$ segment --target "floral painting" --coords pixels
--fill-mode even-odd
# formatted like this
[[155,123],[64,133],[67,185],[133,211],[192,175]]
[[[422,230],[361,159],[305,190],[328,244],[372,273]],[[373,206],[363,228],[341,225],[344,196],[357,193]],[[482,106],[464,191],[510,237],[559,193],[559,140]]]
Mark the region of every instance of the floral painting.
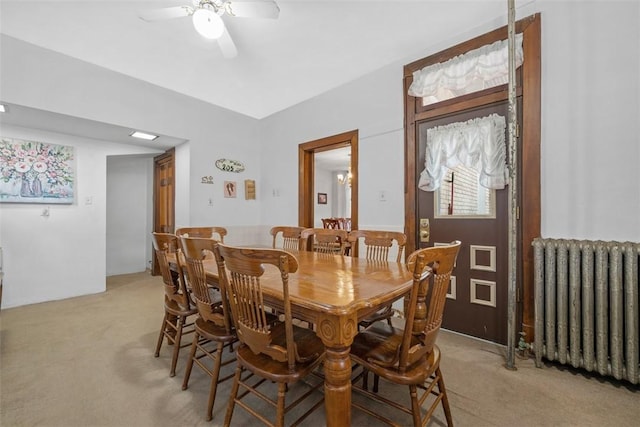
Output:
[[0,138],[0,202],[63,204],[70,204],[74,202],[75,175],[74,170],[74,147],[7,138]]

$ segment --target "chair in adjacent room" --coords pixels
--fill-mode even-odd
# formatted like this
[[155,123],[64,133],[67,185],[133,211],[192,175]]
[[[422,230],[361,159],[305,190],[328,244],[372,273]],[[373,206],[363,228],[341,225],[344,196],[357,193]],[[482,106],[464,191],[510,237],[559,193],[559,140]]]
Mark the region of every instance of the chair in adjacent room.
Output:
[[221,242],[224,242],[224,238],[227,234],[227,230],[223,227],[211,226],[207,226],[205,227],[181,227],[176,229],[175,234],[179,237],[193,237],[208,238],[212,238]]
[[272,242],[272,248],[278,248],[277,244],[278,240],[282,242],[281,249],[288,250],[300,250],[301,237],[301,233],[304,229],[304,227],[288,226],[275,226],[270,229],[270,233],[273,239]]
[[335,254],[344,255],[347,247],[348,232],[344,230],[334,229],[306,228],[301,233],[302,249],[311,250],[316,252],[328,254]]
[[[234,361],[233,344],[238,341],[232,324],[224,287],[220,287],[220,292],[213,292],[207,281],[204,266],[205,259],[214,264],[213,255],[214,246],[219,242],[208,238],[182,237],[181,241],[193,295],[199,315],[195,322],[195,332],[182,386],[183,390],[187,389],[194,363],[212,378],[211,379],[206,416],[209,422],[213,417],[213,408],[215,401],[218,383],[234,377],[232,373],[220,378],[220,371],[222,367]],[[225,347],[229,348],[228,356],[223,360]]]
[[340,224],[337,218],[322,218],[321,220],[323,224],[323,228],[328,229],[339,229]]
[[[404,329],[398,329],[382,321],[374,323],[356,336],[351,347],[352,362],[375,374],[374,393],[354,385],[353,390],[381,403],[390,405],[412,415],[414,426],[424,426],[441,402],[448,426],[453,426],[452,418],[443,378],[440,368],[440,350],[435,343],[440,328],[451,275],[460,246],[460,242],[456,241],[449,245],[425,248],[416,251],[408,257],[407,268],[413,272],[413,284],[410,296],[405,304],[405,322]],[[411,403],[410,408],[382,396],[376,392],[378,378],[397,384],[408,386]],[[358,403],[353,403],[353,406],[393,426],[395,422],[383,416],[381,411],[374,411]],[[428,396],[435,396],[423,417],[422,406]],[[418,398],[417,389],[424,390]]]
[[351,231],[351,218],[337,218],[339,226],[337,228],[345,230],[349,232]]
[[[187,289],[179,254],[179,245],[177,237],[173,234],[153,232],[152,239],[164,285],[164,315],[155,351],[155,357],[159,357],[160,351],[165,338],[169,344],[174,346],[170,370],[170,376],[174,377],[180,349],[189,345],[180,343],[184,334],[194,332],[193,323],[188,319],[198,312],[193,305]],[[173,268],[169,266],[169,258],[172,258]]]
[[[297,271],[298,261],[293,255],[285,251],[274,249],[235,248],[221,244],[216,246],[215,251],[222,288],[226,288],[240,344],[237,350],[238,363],[224,424],[229,426],[236,404],[267,425],[283,426],[286,412],[314,394],[320,398],[295,421],[296,424],[324,403],[321,391],[315,392],[325,383],[317,377],[316,384],[310,385],[311,379],[303,381],[302,387],[311,387],[287,405],[284,397],[292,392],[293,384],[311,375],[323,360],[325,350],[321,341],[313,331],[294,325],[288,291],[288,276]],[[270,314],[264,306],[261,280],[266,270],[282,284],[284,321],[269,322]],[[271,423],[259,408],[254,407],[244,398],[253,394],[276,408],[276,423]],[[269,396],[271,382],[277,383],[277,402]]]
[[[354,246],[358,245],[358,256],[373,262],[380,262],[384,263],[389,261],[391,249],[395,246],[396,254],[392,261],[401,262],[406,242],[406,235],[400,232],[373,230],[354,230],[349,233],[348,241],[352,248],[351,253],[355,253]],[[366,327],[377,321],[386,319],[390,326],[393,313],[392,306],[390,303],[376,312],[366,317],[359,322],[359,326]]]

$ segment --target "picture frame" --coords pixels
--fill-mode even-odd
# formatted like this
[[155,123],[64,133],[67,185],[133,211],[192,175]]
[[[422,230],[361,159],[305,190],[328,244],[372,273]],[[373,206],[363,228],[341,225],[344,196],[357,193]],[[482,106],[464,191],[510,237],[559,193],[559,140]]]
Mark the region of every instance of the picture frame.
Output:
[[74,147],[43,142],[0,137],[0,203],[10,203],[73,204],[75,199],[75,158]]
[[235,181],[224,181],[224,197],[227,198],[236,198],[237,185]]
[[320,204],[327,204],[327,193],[318,193],[317,196],[317,203]]

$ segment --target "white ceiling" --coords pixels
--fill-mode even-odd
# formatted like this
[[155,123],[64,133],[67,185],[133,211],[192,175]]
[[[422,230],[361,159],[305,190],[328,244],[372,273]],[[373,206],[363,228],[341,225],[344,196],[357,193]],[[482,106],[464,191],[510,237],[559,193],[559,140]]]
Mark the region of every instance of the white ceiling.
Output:
[[314,153],[315,168],[330,171],[344,171],[350,169],[350,165],[351,147],[345,147],[343,148],[338,148]]
[[[494,20],[506,19],[507,0],[433,0],[341,1],[279,0],[280,15],[277,20],[223,17],[238,50],[238,57],[231,59],[223,58],[216,42],[207,42],[196,33],[189,17],[148,24],[138,18],[138,11],[189,4],[191,0],[106,1],[100,0],[65,1],[55,0],[0,0],[0,33],[101,66],[258,119],[266,117],[387,65],[408,58],[417,60],[425,49]],[[522,0],[518,4],[532,1]]]

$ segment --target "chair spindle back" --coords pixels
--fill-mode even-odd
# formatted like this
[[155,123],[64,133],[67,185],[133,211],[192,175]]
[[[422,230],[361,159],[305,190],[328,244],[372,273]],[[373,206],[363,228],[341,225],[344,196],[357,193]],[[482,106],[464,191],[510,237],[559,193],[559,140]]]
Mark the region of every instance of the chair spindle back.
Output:
[[[163,280],[166,300],[175,301],[181,309],[190,310],[190,301],[186,287],[185,279],[180,262],[180,257],[179,242],[175,235],[167,233],[162,233],[152,232],[152,240],[154,249]],[[175,260],[175,271],[171,271],[168,258],[168,254],[174,254]]]
[[[291,254],[285,251],[274,249],[238,248],[220,244],[215,249],[214,253],[216,257],[222,286],[227,288],[230,305],[239,340],[246,345],[256,354],[261,353],[267,355],[278,362],[287,362],[289,369],[293,370],[296,362],[300,360],[294,340],[292,316],[288,290],[288,275],[298,270],[298,260]],[[269,309],[265,307],[262,288],[260,280],[266,268],[277,268],[282,282],[286,341],[286,347],[272,344],[271,327],[268,320]]]
[[[405,307],[406,321],[399,361],[399,368],[401,372],[425,355],[432,351],[441,325],[451,275],[461,245],[461,241],[454,241],[450,245],[425,248],[415,251],[408,257],[407,268],[413,272],[413,286],[409,300]],[[429,296],[428,307],[427,304],[427,296]]]
[[203,320],[212,322],[217,325],[225,327],[227,332],[231,332],[232,328],[231,318],[229,312],[226,292],[223,286],[219,286],[220,289],[221,301],[212,298],[204,266],[204,259],[213,258],[214,248],[219,242],[213,239],[193,237],[181,237],[181,241],[192,291],[195,298],[197,310],[200,316]]

